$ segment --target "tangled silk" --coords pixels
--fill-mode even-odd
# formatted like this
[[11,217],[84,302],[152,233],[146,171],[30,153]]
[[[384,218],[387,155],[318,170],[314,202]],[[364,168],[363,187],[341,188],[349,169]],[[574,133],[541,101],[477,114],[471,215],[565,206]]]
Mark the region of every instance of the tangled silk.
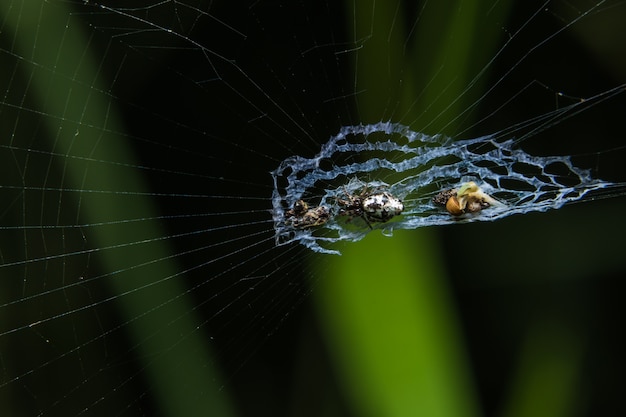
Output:
[[[413,229],[418,227],[454,223],[461,221],[491,221],[515,214],[559,208],[567,203],[579,200],[591,193],[611,187],[615,184],[592,178],[590,171],[575,167],[568,156],[535,157],[516,147],[515,139],[500,141],[493,135],[458,141],[439,135],[431,136],[412,131],[404,125],[383,122],[369,125],[346,126],[326,143],[315,157],[309,159],[298,156],[287,157],[272,173],[274,185],[272,200],[276,245],[298,242],[317,252],[339,254],[328,245],[340,240],[357,241],[372,229],[358,219],[348,222],[337,215],[341,209],[337,204],[346,194],[357,195],[365,189],[382,189],[403,201],[405,207],[403,213],[387,222],[374,225],[389,234],[395,229]],[[454,217],[433,202],[433,197],[445,189],[452,189],[472,180],[500,203],[480,212]],[[330,213],[327,220],[314,227],[295,227],[286,215],[299,202],[305,202],[308,206],[322,208]]]

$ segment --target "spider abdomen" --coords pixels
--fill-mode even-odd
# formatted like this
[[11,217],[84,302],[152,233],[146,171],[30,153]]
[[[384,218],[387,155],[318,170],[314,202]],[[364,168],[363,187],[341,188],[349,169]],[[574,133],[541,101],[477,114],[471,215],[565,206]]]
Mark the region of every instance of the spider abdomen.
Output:
[[382,192],[369,195],[362,200],[362,207],[363,213],[370,222],[385,222],[397,215],[401,214],[404,209],[402,201],[388,192]]

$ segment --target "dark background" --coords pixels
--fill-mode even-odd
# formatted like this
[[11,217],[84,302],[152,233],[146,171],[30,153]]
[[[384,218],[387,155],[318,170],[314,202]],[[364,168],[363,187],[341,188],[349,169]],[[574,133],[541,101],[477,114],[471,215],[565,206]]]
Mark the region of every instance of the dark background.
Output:
[[[182,361],[190,334],[210,341],[215,357],[210,363],[195,363],[203,374],[215,365],[221,397],[230,398],[239,415],[358,415],[317,312],[315,291],[321,280],[338,278],[315,273],[307,266],[320,260],[301,247],[275,248],[270,216],[271,172],[288,155],[312,156],[341,125],[381,121],[400,100],[354,90],[354,51],[375,41],[354,40],[348,26],[353,8],[334,2],[276,2],[196,4],[195,8],[151,8],[109,9],[87,4],[54,2],[33,10],[40,37],[13,42],[22,32],[7,25],[0,43],[7,66],[1,74],[7,92],[2,104],[4,186],[2,218],[2,312],[0,409],[8,415],[165,415],[149,363]],[[624,197],[619,189],[612,198],[572,205],[556,211],[508,218],[498,222],[457,225],[432,230],[433,245],[439,247],[481,407],[485,415],[534,415],[600,415],[620,412],[624,373],[621,298],[625,265],[622,247]],[[491,133],[624,83],[623,40],[608,28],[625,13],[619,2],[610,2],[585,28],[591,32],[568,31],[520,62],[526,52],[577,15],[558,2],[515,37],[480,82],[485,86],[497,86],[465,120],[448,128],[447,134],[468,137]],[[577,162],[605,180],[624,182],[622,117],[626,109],[622,93],[527,139],[520,145],[531,154],[573,154]],[[123,245],[164,236],[181,274],[175,276],[183,291],[158,295],[152,286],[135,293],[148,302],[134,311],[108,300],[122,297],[112,281],[121,280],[133,290],[171,276],[166,267],[145,270],[142,263],[162,259],[159,247],[136,252]],[[99,80],[80,71],[76,59],[63,60],[64,39],[81,33],[97,64]],[[100,200],[97,193],[73,193],[68,159],[85,164],[76,170],[87,179],[82,189],[149,194],[155,212],[143,212],[139,196],[116,193]],[[132,336],[132,328],[142,312],[148,312],[145,326],[174,330],[166,351],[151,348],[145,336]],[[157,315],[161,304],[183,296],[201,323],[195,332],[184,328],[176,315]],[[538,6],[516,1],[504,22],[486,20],[485,25],[503,25],[503,40],[526,22]],[[159,229],[142,229],[130,223],[117,224],[108,243],[100,242],[98,222],[146,218],[154,215]],[[110,104],[125,131],[87,112],[92,95]],[[421,5],[402,4],[398,14],[407,22],[423,21]],[[380,101],[387,113],[372,121],[361,100]],[[40,77],[60,90],[37,96],[29,79]],[[103,152],[101,143],[121,140],[133,156]],[[204,399],[206,389],[172,376],[175,384]],[[396,95],[411,77],[388,72]],[[91,199],[108,210],[90,217],[81,212]],[[572,382],[570,396],[551,393],[562,381]],[[525,369],[546,369],[536,385]],[[468,64],[472,75],[486,64],[483,58]],[[126,171],[140,175],[141,186],[125,179]],[[512,389],[530,380],[537,392]],[[438,90],[426,74],[422,90]],[[31,330],[28,324],[51,318],[44,327]],[[553,397],[570,399],[564,407],[550,403]],[[55,104],[60,103],[76,103],[77,113]],[[470,93],[468,103],[478,100],[484,89]],[[59,145],[81,130],[71,147]],[[105,2],[106,7],[127,7],[126,3]],[[177,37],[165,32],[162,27],[173,27]],[[444,113],[440,125],[455,117]],[[122,177],[106,181],[109,171]],[[119,261],[110,265],[103,252]],[[56,36],[43,35],[47,25]],[[422,43],[412,35],[402,39]],[[43,225],[63,225],[48,231]]]

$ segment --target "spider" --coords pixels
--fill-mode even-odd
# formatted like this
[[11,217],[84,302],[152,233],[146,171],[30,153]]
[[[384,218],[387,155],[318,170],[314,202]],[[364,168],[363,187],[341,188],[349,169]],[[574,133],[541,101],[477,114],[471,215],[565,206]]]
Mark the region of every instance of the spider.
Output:
[[285,216],[288,220],[285,222],[297,228],[305,228],[319,226],[326,223],[330,218],[330,211],[327,207],[323,206],[310,207],[304,200],[299,200],[294,203],[293,208],[285,212]]
[[350,194],[344,186],[344,193],[347,199],[335,198],[341,208],[338,214],[342,216],[347,216],[349,221],[356,217],[361,217],[372,230],[371,223],[386,222],[395,216],[401,214],[404,209],[403,202],[389,192],[376,190],[370,191],[369,187],[365,186],[359,194]]

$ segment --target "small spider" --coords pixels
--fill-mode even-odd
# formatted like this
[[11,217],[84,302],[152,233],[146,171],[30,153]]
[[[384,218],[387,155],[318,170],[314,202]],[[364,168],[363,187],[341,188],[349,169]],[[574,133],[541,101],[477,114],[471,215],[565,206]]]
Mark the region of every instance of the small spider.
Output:
[[306,228],[318,226],[326,223],[330,218],[330,211],[327,207],[323,206],[310,207],[304,200],[299,200],[294,203],[293,208],[285,212],[285,216],[287,219],[286,223],[298,228]]
[[470,181],[461,185],[460,189],[450,189],[444,190],[439,193],[433,198],[433,202],[438,205],[444,206],[449,213],[454,216],[459,216],[468,213],[476,213],[491,206],[500,205],[502,204],[487,194],[474,182]]
[[346,199],[337,198],[336,201],[341,207],[338,214],[342,216],[347,216],[349,221],[356,217],[361,217],[371,229],[371,223],[386,222],[395,216],[401,214],[404,209],[404,206],[402,201],[387,191],[371,191],[367,186],[358,194],[350,194],[344,186],[344,192]]

